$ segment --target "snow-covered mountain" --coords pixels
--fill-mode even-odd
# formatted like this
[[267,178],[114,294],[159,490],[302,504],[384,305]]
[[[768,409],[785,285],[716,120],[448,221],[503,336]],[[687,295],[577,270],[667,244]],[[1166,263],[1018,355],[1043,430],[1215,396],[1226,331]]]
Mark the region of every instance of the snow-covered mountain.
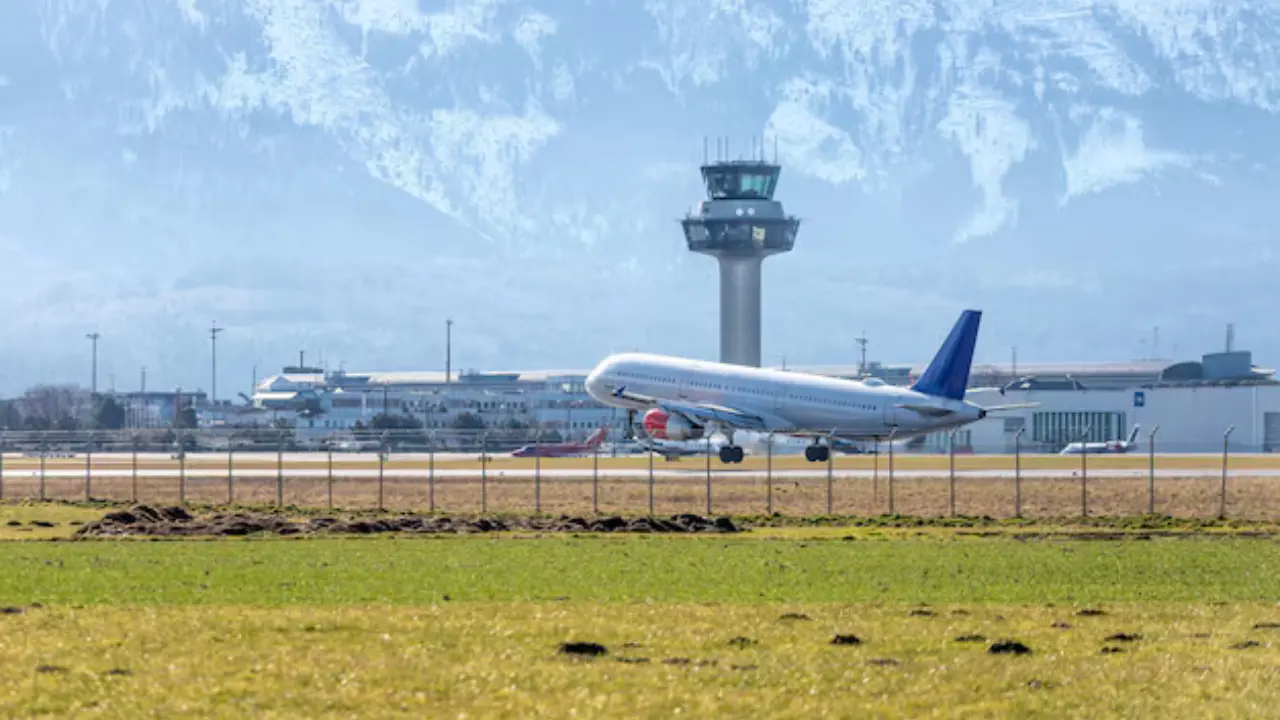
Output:
[[265,370],[307,352],[351,369],[440,367],[446,318],[453,317],[455,367],[589,367],[605,352],[635,347],[714,358],[717,346],[715,261],[686,253],[676,219],[702,196],[697,170],[705,137],[727,136],[734,154],[750,152],[756,137],[785,164],[778,198],[804,219],[796,252],[766,262],[765,359],[796,364],[853,361],[856,335],[867,330],[873,355],[890,361],[927,359],[962,306],[987,311],[978,354],[1001,362],[1014,344],[1024,360],[1127,358],[1152,351],[1139,345],[1159,325],[1163,356],[1217,349],[1227,321],[1264,364],[1280,362],[1280,337],[1273,329],[1277,263],[1275,182],[1280,133],[1280,2],[1185,0],[773,0],[452,0],[29,0],[0,7],[0,368],[0,394],[40,380],[88,377],[90,331],[100,331],[100,382],[131,388],[142,364],[158,385],[208,385],[208,323],[228,328],[219,339],[220,387],[244,388],[255,361]]

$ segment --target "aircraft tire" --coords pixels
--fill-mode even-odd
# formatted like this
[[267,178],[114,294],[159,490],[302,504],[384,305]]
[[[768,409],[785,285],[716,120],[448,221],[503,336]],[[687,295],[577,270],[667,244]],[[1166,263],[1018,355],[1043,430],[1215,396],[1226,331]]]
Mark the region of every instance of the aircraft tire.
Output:
[[721,462],[725,464],[738,463],[742,462],[744,457],[744,452],[742,446],[735,446],[725,445],[720,448],[719,455]]

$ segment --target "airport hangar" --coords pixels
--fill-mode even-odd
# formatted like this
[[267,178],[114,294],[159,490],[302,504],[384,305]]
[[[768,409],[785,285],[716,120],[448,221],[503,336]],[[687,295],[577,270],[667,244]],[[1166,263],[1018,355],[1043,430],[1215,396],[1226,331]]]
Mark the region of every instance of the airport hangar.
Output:
[[[1021,364],[1016,367],[975,363],[971,373],[969,399],[981,405],[1037,403],[1036,407],[985,418],[958,431],[954,441],[959,452],[995,453],[1012,452],[1018,430],[1024,429],[1019,443],[1025,452],[1054,452],[1075,440],[1103,441],[1125,438],[1134,424],[1141,426],[1139,438],[1145,442],[1148,431],[1158,423],[1157,445],[1160,452],[1214,452],[1221,449],[1224,430],[1234,425],[1231,443],[1236,450],[1270,452],[1280,449],[1280,385],[1273,370],[1255,367],[1248,350],[1205,354],[1200,360],[1179,362],[1148,360],[1128,362]],[[413,415],[430,428],[451,428],[461,413],[474,414],[492,428],[514,420],[553,429],[566,438],[582,439],[601,424],[621,430],[627,422],[624,412],[601,405],[587,395],[583,386],[588,370],[486,372],[466,371],[447,378],[444,372],[327,372],[319,368],[294,367],[257,383],[250,408],[213,407],[209,425],[264,424],[273,417],[288,417],[311,398],[325,411],[319,417],[298,423],[299,436],[323,436],[345,431],[384,412]],[[907,385],[923,371],[924,364],[870,364],[863,374],[858,366],[793,366],[790,370],[847,378],[877,377],[890,384]],[[911,449],[927,452],[947,452],[951,438],[942,433],[912,444]]]

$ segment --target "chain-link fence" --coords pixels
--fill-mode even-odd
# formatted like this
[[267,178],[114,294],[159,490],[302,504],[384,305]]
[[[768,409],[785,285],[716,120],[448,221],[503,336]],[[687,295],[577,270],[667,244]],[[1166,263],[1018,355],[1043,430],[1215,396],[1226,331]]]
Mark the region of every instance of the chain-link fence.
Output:
[[943,452],[915,452],[885,442],[868,452],[830,453],[825,461],[809,462],[795,443],[786,448],[766,440],[742,461],[724,465],[711,441],[664,445],[662,455],[628,442],[547,441],[529,431],[367,431],[313,439],[278,430],[0,433],[0,499],[137,501],[155,504],[261,505],[407,511],[660,514],[691,512],[743,515],[872,515],[1038,517],[1161,515],[1259,520],[1280,520],[1280,457],[1233,448],[1225,428],[1219,454],[1178,453],[1176,447],[1160,447],[1151,433],[1128,451],[1066,455],[1028,452],[1016,441],[1012,452],[965,452],[950,444]]

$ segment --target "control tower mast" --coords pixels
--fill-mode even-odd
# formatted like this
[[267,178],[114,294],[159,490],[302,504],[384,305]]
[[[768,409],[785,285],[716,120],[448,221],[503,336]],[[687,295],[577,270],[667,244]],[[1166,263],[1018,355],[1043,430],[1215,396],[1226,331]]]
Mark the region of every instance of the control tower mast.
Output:
[[765,257],[792,250],[800,220],[786,215],[781,204],[773,199],[781,167],[762,160],[720,160],[702,165],[701,172],[707,192],[707,199],[699,202],[697,209],[686,216],[682,223],[689,250],[714,257],[720,262],[720,362],[759,367],[761,360],[761,264]]

